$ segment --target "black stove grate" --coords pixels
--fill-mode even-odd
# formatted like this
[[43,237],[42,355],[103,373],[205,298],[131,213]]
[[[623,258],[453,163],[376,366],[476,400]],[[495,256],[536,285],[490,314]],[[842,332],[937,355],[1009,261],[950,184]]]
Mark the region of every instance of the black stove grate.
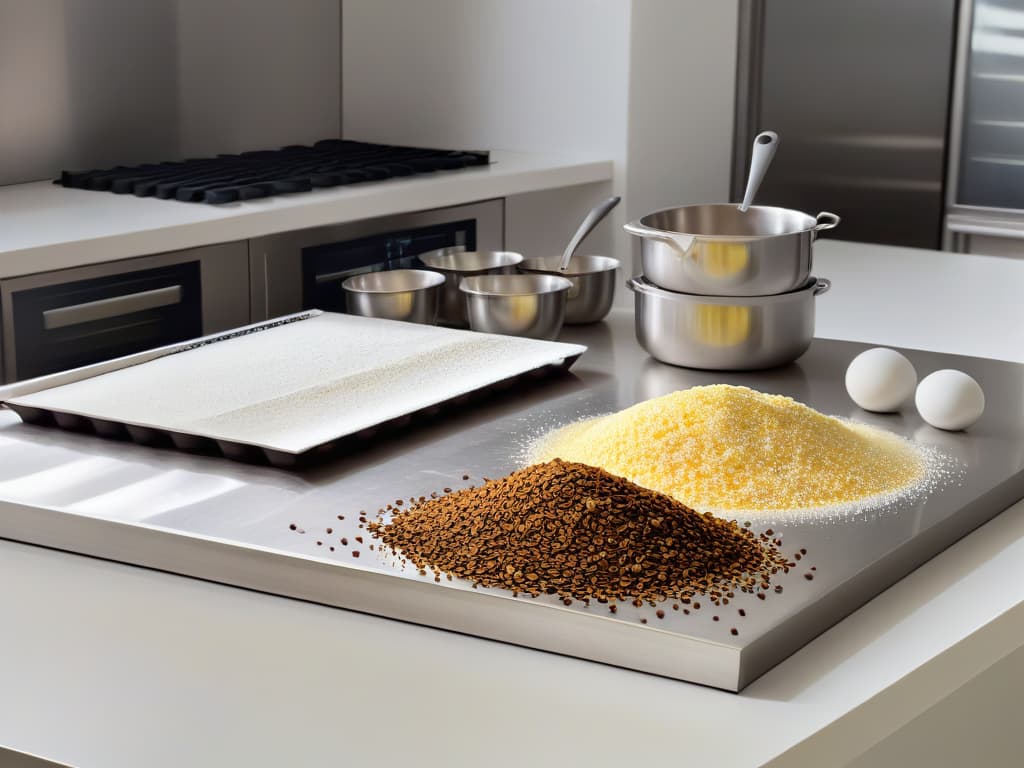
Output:
[[310,146],[290,146],[277,150],[245,152],[237,155],[220,155],[216,157],[78,172],[64,171],[55,183],[66,187],[213,204],[220,204],[388,178],[485,165],[489,162],[489,153],[440,150],[374,144],[329,138]]

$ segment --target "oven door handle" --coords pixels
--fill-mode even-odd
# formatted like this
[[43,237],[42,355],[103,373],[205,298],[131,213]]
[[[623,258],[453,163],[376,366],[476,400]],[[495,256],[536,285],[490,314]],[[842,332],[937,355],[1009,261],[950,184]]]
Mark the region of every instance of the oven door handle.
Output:
[[184,291],[180,284],[156,289],[47,310],[42,313],[44,330],[51,330],[134,313],[181,303]]

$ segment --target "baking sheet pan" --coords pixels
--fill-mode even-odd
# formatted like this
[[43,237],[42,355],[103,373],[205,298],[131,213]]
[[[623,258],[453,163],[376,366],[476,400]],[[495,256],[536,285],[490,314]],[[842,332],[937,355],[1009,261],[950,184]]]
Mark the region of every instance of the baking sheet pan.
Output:
[[58,374],[50,381],[41,378],[3,401],[26,422],[94,432],[102,437],[127,438],[143,444],[167,443],[187,452],[219,452],[231,459],[248,460],[263,456],[276,466],[292,466],[304,458],[338,449],[340,440],[365,438],[384,428],[464,403],[469,396],[511,386],[520,379],[565,370],[586,350],[584,346],[473,332],[332,313],[309,312],[173,348],[168,354],[127,357],[96,375]]

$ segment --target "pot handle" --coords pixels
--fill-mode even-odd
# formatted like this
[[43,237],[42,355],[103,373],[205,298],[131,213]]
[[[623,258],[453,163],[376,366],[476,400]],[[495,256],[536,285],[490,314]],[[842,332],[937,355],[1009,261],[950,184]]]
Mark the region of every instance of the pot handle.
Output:
[[661,242],[671,247],[683,256],[688,256],[694,241],[696,237],[683,235],[676,237],[666,234],[659,230],[648,227],[642,224],[638,220],[624,224],[624,228],[629,234]]
[[819,212],[815,218],[817,223],[812,229],[813,233],[812,237],[816,239],[817,233],[834,228],[839,224],[841,220],[839,216],[830,212]]
[[818,278],[816,284],[813,289],[813,296],[819,296],[829,291],[831,287],[831,280],[824,278]]

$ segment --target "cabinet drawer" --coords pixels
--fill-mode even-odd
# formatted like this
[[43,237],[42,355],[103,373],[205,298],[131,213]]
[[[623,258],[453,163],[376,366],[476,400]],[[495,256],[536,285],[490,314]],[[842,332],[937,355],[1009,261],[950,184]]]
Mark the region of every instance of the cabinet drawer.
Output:
[[0,282],[0,307],[3,319],[3,343],[4,381],[15,381],[82,366],[247,324],[249,320],[248,247],[244,241],[23,277]]
[[200,272],[198,260],[176,265],[13,292],[10,300],[14,334],[14,365],[19,378],[30,378],[84,365],[203,335]]

